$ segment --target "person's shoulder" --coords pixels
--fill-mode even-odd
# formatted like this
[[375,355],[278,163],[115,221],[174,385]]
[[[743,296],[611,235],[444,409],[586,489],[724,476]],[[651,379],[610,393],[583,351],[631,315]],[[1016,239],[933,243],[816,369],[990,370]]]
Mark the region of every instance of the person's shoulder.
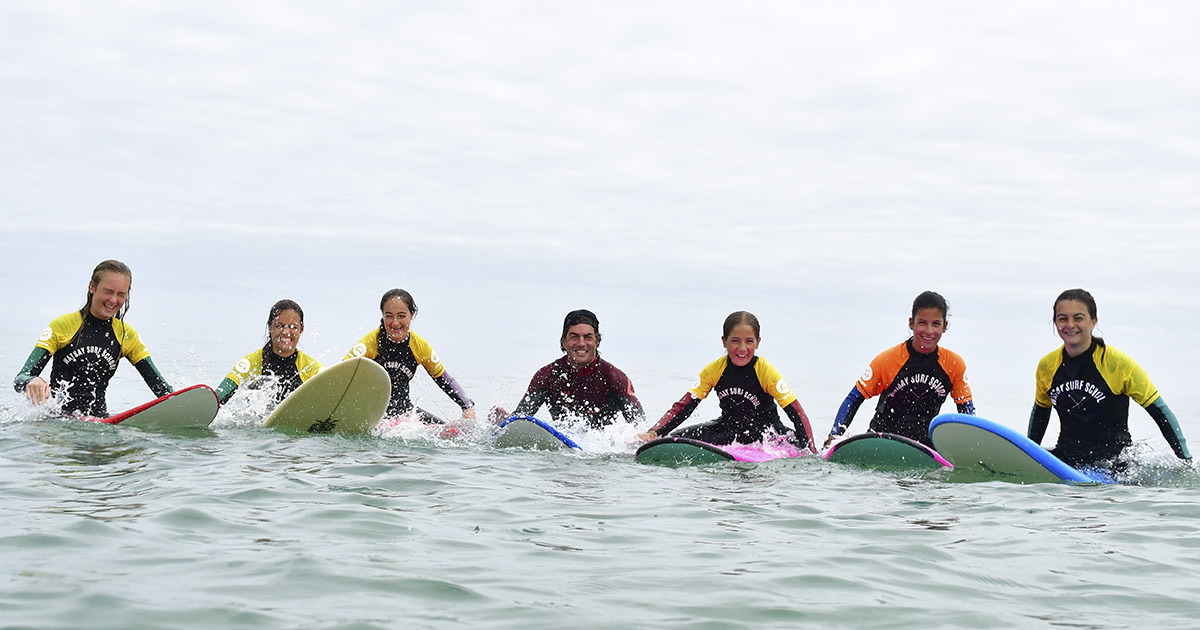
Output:
[[903,363],[909,357],[908,344],[907,340],[895,345],[889,347],[877,354],[872,363],[893,362]]
[[123,336],[128,339],[133,338],[137,338],[138,334],[136,328],[119,317],[115,317],[111,320],[111,324],[115,330],[120,330]]
[[263,360],[264,348],[260,347],[251,351],[245,355],[239,360],[239,364],[243,362],[261,365]]
[[83,318],[83,314],[79,311],[72,311],[58,316],[51,320],[50,324],[52,327],[81,322]]
[[412,349],[416,350],[418,349],[432,351],[431,344],[422,336],[414,331],[410,330],[408,334],[407,342]]
[[1138,363],[1129,355],[1123,351],[1110,345],[1106,344],[1104,346],[1095,348],[1093,356],[1100,362],[1115,366],[1134,365]]
[[253,373],[257,373],[261,370],[263,355],[263,348],[260,347],[245,355],[236,362],[230,373],[230,377],[236,375],[236,380],[247,376]]
[[[315,358],[301,350],[297,350],[297,366],[314,366],[319,369],[321,367],[321,363]],[[262,353],[261,349],[257,352]]]
[[551,376],[556,373],[560,373],[570,369],[567,360],[567,356],[563,356],[539,368],[535,373],[534,378],[546,378]]
[[729,365],[728,355],[724,354],[702,367],[700,373],[702,378],[708,376],[714,379],[722,375]]
[[952,364],[965,365],[965,360],[961,355],[943,346],[939,346],[938,349],[939,357],[944,362],[948,362]]
[[769,362],[766,358],[759,355],[754,355],[753,357],[754,367],[765,370],[774,370],[776,369],[773,364]]
[[757,374],[761,375],[762,378],[767,378],[771,380],[783,380],[782,374],[773,364],[763,357],[756,355],[753,358],[751,365]]
[[1062,365],[1064,352],[1064,345],[1059,347],[1043,356],[1038,363],[1037,372],[1051,373],[1055,371]]
[[597,357],[598,362],[598,366],[604,374],[621,378],[628,379],[628,378],[624,371],[619,368],[612,363],[600,357]]
[[727,366],[729,361],[727,354],[723,354],[705,366],[704,370],[715,369],[722,369]]

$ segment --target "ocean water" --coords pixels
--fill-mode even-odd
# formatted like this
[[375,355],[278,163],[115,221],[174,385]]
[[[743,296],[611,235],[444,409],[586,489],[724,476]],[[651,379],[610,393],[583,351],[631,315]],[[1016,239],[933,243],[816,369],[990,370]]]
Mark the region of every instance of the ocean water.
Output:
[[[840,466],[818,458],[674,468],[635,464],[633,428],[586,435],[584,453],[492,449],[482,426],[451,440],[407,424],[365,437],[296,437],[261,428],[249,404],[229,404],[207,432],[177,435],[44,417],[13,396],[0,411],[0,489],[7,503],[0,515],[0,628],[267,628],[636,627],[1055,628],[1193,628],[1200,613],[1195,576],[1200,564],[1200,476],[1143,439],[1142,462],[1129,484],[1116,486],[1022,485],[939,473],[885,473]],[[444,414],[452,404],[428,398],[421,401]],[[666,389],[668,379],[649,378],[646,390]],[[827,426],[814,412],[816,431]]]
[[476,444],[376,438],[293,438],[262,429],[218,429],[209,437],[179,437],[50,420],[5,426],[1,480],[7,505],[0,524],[5,586],[0,601],[4,627],[191,628],[596,627],[963,627],[1188,628],[1196,625],[1197,479],[1190,473],[1156,486],[1073,487],[1049,484],[967,483],[845,469],[816,459],[675,469],[636,465],[628,453],[498,452]]

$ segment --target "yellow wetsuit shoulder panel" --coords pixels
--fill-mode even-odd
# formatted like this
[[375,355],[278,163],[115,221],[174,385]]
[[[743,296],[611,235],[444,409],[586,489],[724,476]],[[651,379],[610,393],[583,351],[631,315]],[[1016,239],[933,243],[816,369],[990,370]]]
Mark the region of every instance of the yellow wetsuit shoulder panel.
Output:
[[422,365],[429,375],[433,378],[439,378],[445,371],[444,366],[429,343],[422,337],[414,332],[409,331],[409,342],[410,348],[417,362]]
[[798,399],[777,369],[762,357],[757,357],[755,364],[755,369],[760,386],[775,399],[781,407],[786,407]]

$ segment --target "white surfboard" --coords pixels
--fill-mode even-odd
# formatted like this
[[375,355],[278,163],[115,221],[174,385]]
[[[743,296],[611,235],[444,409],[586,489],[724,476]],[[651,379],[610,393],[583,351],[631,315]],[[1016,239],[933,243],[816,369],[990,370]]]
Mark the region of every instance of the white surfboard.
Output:
[[88,421],[135,427],[148,430],[195,429],[208,427],[215,417],[219,408],[218,398],[213,390],[206,385],[201,384],[185,388],[116,415],[104,418],[83,417]]
[[316,375],[307,380],[276,407],[266,420],[265,426],[309,433],[365,434],[379,424],[385,414],[391,393],[391,382],[385,369],[371,359],[356,357],[324,368]]

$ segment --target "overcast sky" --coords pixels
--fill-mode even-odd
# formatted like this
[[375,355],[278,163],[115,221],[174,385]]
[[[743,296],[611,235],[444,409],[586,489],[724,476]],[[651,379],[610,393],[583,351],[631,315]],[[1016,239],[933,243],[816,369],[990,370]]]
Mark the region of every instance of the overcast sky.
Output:
[[[1200,306],[1194,287],[1200,285],[1200,4],[1189,2],[550,2],[48,2],[0,4],[1,238],[20,262],[4,272],[20,295],[39,288],[57,297],[54,315],[75,306],[77,286],[101,257],[130,258],[142,288],[189,274],[208,274],[261,292],[252,307],[214,300],[212,306],[260,320],[261,301],[303,285],[295,271],[317,272],[326,296],[346,277],[362,279],[364,311],[388,285],[388,265],[429,296],[439,274],[480,276],[468,292],[501,304],[518,289],[549,296],[581,277],[616,302],[621,282],[722,295],[743,283],[833,295],[887,296],[881,310],[896,311],[919,290],[937,286],[967,313],[996,309],[996,303],[1036,304],[1039,348],[1055,341],[1044,327],[1053,294],[1072,285],[1091,287],[1108,307],[1150,310],[1168,300],[1181,316]],[[12,333],[31,337],[48,318],[45,305],[6,305],[30,316]],[[536,328],[555,327],[565,306],[594,301],[573,296],[551,302]],[[852,361],[863,364],[878,348],[872,338]],[[884,336],[903,334],[903,311]],[[1103,323],[1141,326],[1130,317]]]

